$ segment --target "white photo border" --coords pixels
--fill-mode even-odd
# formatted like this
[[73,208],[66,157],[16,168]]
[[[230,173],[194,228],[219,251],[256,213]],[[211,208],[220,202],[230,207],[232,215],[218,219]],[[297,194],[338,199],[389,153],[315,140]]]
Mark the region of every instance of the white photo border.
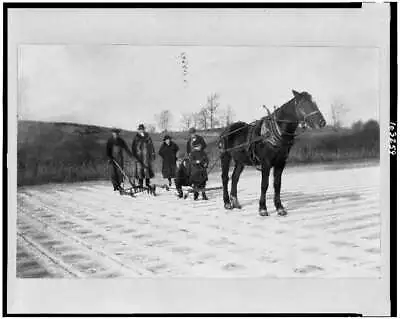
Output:
[[[373,316],[389,315],[390,309],[389,287],[390,189],[388,141],[390,102],[389,75],[389,34],[390,8],[388,4],[363,4],[362,9],[286,9],[267,8],[225,9],[184,9],[186,14],[221,15],[215,25],[221,32],[208,32],[209,25],[198,26],[196,35],[182,28],[179,32],[161,35],[150,30],[145,38],[141,33],[142,29],[126,28],[145,19],[146,15],[157,13],[161,18],[157,22],[162,24],[166,16],[182,9],[111,9],[54,9],[8,9],[8,55],[7,59],[8,75],[8,194],[8,252],[7,309],[9,314],[72,314],[193,313],[357,313]],[[101,280],[33,279],[17,279],[15,274],[16,262],[16,203],[17,87],[17,51],[20,44],[118,44],[134,45],[275,46],[340,46],[377,48],[380,53],[380,116],[381,214],[382,218],[381,235],[383,266],[381,279],[199,279],[105,279]],[[294,16],[301,21],[292,32],[292,36],[279,37],[279,30],[274,30],[274,34],[255,23],[244,28],[242,33],[221,37],[226,30],[223,17],[243,14],[255,14],[255,21],[278,15],[284,20]],[[339,24],[342,19],[354,19],[354,29],[325,35],[321,27],[328,16],[330,23]],[[107,33],[101,32],[100,23],[107,26]]]

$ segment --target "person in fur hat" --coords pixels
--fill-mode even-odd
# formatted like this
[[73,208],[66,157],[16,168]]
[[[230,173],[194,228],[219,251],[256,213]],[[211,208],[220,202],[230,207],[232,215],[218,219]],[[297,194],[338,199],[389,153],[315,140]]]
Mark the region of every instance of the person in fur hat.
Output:
[[[204,189],[208,180],[207,167],[208,169],[209,161],[207,154],[205,153],[203,145],[200,139],[192,143],[192,148],[191,152],[189,156],[190,168],[190,184],[197,188]],[[202,192],[202,197],[204,200],[208,199],[204,190]],[[194,193],[194,199],[197,200],[199,194],[196,190]]]
[[203,137],[197,134],[196,133],[196,129],[192,127],[191,129],[190,127],[189,134],[190,136],[187,142],[186,149],[187,154],[189,155],[191,152],[195,143],[198,145],[200,145],[201,150],[203,150],[205,149],[207,145]]

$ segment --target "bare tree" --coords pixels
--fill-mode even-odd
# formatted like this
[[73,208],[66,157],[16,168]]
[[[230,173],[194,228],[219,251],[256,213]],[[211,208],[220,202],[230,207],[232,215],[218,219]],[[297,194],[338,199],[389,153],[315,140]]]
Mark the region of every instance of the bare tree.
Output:
[[209,122],[210,126],[211,129],[215,127],[218,121],[217,120],[217,112],[220,104],[218,100],[219,100],[219,94],[215,93],[211,93],[207,98],[207,102],[206,107],[209,118]]
[[191,113],[192,126],[196,128],[200,127],[199,126],[200,120],[200,114],[198,113],[193,113],[192,115]]
[[331,111],[332,119],[332,123],[335,128],[339,128],[342,127],[343,122],[343,118],[344,116],[349,110],[343,103],[338,100],[335,100],[331,105]]
[[233,123],[235,117],[235,113],[233,109],[229,104],[227,107],[226,116],[226,120],[228,126],[230,124]]
[[152,124],[145,124],[146,130],[150,133],[155,133],[156,131],[156,126]]
[[188,130],[191,126],[193,121],[193,115],[189,113],[183,113],[181,117],[181,123],[184,130]]
[[208,125],[209,113],[207,107],[203,107],[198,114],[198,123],[200,128],[205,130],[208,129]]
[[222,123],[219,117],[215,117],[213,121],[213,128],[216,128],[221,127],[221,123]]
[[229,104],[223,112],[222,111],[221,120],[221,124],[227,126],[233,123],[235,114],[233,109]]
[[167,131],[170,126],[172,119],[172,113],[168,110],[163,110],[161,113],[155,116],[156,120],[161,131]]

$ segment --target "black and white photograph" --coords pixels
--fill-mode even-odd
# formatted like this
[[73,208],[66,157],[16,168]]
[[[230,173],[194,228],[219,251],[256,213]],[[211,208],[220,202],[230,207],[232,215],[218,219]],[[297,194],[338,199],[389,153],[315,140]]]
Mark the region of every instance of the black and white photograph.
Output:
[[[364,5],[358,9],[326,9],[324,14],[312,9],[119,9],[99,12],[94,9],[27,9],[14,12],[32,33],[47,29],[49,40],[17,41],[14,51],[15,81],[14,115],[10,115],[15,132],[15,210],[8,220],[16,224],[9,231],[14,252],[11,272],[21,284],[33,280],[49,283],[60,280],[102,279],[106,281],[142,279],[165,280],[285,280],[299,286],[295,280],[374,280],[382,282],[388,273],[388,183],[382,176],[389,173],[387,168],[390,154],[381,138],[382,126],[388,131],[388,48],[371,44],[374,39],[388,39],[388,20],[370,19],[376,12],[387,19],[390,6]],[[360,31],[374,23],[382,28],[374,33]],[[124,31],[109,32],[107,28],[113,25]],[[83,40],[73,40],[77,32]]]

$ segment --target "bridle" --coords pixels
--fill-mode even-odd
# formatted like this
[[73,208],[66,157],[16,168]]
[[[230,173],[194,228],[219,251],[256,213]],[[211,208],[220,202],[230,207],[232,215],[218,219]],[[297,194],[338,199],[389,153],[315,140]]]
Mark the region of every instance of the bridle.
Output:
[[296,121],[284,120],[280,120],[276,119],[276,111],[280,110],[280,108],[275,111],[272,115],[274,115],[274,119],[277,123],[278,122],[293,124],[304,125],[307,123],[307,119],[312,116],[321,112],[318,110],[313,111],[307,114],[300,109],[298,107],[299,102],[295,99],[295,105],[294,105],[297,117],[300,119]]
[[268,120],[272,121],[272,123],[270,123],[274,126],[273,133],[273,134],[276,140],[281,141],[283,140],[283,136],[285,135],[291,137],[291,140],[295,138],[298,134],[294,133],[286,132],[282,132],[281,128],[279,127],[278,123],[284,123],[300,125],[302,128],[306,127],[307,121],[308,118],[320,112],[317,110],[310,113],[306,114],[301,109],[297,107],[299,102],[295,99],[294,98],[295,108],[296,114],[299,119],[295,121],[279,119],[277,119],[277,114],[280,109],[281,111],[281,107],[276,110],[271,114],[263,121]]

